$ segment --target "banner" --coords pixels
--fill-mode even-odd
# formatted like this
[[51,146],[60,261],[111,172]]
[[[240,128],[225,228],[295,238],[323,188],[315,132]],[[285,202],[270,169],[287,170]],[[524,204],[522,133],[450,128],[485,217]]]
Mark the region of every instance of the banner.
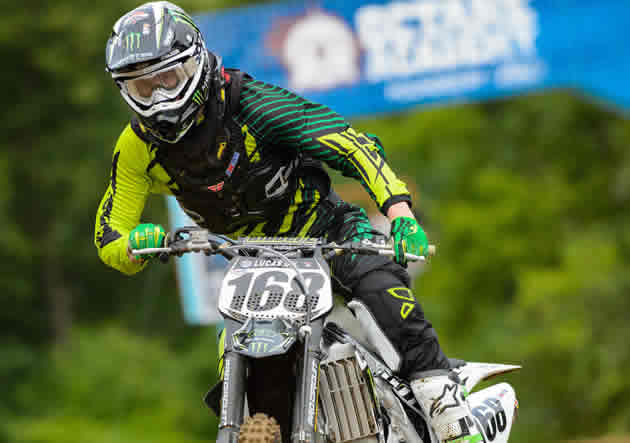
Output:
[[[623,109],[630,107],[630,39],[626,38],[630,23],[630,3],[626,0],[575,0],[571,1],[527,0],[415,0],[399,1],[323,0],[316,3],[272,4],[196,16],[209,49],[222,57],[225,66],[239,68],[262,80],[289,88],[316,102],[324,103],[346,117],[372,115],[404,110],[423,105],[484,100],[547,88],[573,88]],[[217,262],[207,263],[207,257],[181,261],[178,272],[187,320],[193,323],[212,323],[219,317],[214,307],[217,290],[209,281],[208,273],[217,272]],[[183,216],[171,199],[170,206],[174,222],[181,221]]]
[[210,49],[223,57],[225,66],[240,68],[263,80],[293,89],[311,99],[326,104],[344,116],[354,116],[403,110],[418,105],[451,101],[483,100],[543,88],[577,88],[623,107],[630,107],[630,41],[625,36],[630,24],[630,2],[623,0],[530,1],[526,0],[421,0],[409,1],[321,0],[316,8],[298,4],[275,4],[198,16],[197,20]]

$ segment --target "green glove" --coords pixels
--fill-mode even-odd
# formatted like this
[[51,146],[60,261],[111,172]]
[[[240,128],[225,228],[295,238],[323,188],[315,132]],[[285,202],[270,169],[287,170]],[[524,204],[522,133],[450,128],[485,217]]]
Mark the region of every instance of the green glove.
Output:
[[[129,234],[129,248],[133,250],[134,249],[155,248],[163,246],[166,234],[161,225],[148,223],[146,224],[141,224],[135,227]],[[155,257],[155,254],[143,254],[138,256],[136,256],[144,260]]]
[[391,237],[393,241],[393,245],[395,254],[394,258],[396,262],[404,266],[408,265],[405,257],[405,253],[410,253],[416,255],[427,255],[429,247],[426,235],[422,228],[415,219],[408,217],[401,216],[394,219],[391,224]]

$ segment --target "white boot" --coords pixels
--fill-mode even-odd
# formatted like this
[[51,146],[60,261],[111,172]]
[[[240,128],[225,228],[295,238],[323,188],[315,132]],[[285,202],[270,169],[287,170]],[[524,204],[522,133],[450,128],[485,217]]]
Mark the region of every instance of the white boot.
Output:
[[436,435],[439,442],[459,443],[464,442],[468,443],[483,442],[484,440],[473,418],[468,404],[465,398],[467,394],[464,386],[445,375],[434,375],[416,379],[410,383],[414,394]]

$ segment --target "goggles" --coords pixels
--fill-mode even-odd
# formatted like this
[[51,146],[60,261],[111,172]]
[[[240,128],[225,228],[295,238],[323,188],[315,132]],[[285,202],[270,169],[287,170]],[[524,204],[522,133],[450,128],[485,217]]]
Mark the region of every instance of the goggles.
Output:
[[180,62],[146,74],[131,78],[127,78],[122,81],[123,86],[130,98],[140,105],[148,107],[164,101],[171,101],[177,98],[184,89],[190,80],[194,78],[199,66],[199,64],[196,57],[190,57],[184,62]]

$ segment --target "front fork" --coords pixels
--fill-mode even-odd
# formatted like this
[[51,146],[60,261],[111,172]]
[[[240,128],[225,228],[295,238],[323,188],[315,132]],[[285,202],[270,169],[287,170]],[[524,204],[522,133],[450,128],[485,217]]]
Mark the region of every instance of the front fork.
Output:
[[239,430],[244,418],[244,408],[246,380],[248,361],[247,357],[233,351],[232,342],[232,334],[236,329],[238,325],[231,320],[226,319],[225,332],[225,346],[223,366],[223,380],[219,427],[216,443],[238,443]]
[[[291,440],[294,443],[312,443],[319,440],[317,430],[319,366],[323,356],[319,347],[323,325],[323,320],[318,320],[312,323],[308,333],[303,334],[303,343],[304,349],[298,365],[296,381],[296,395],[294,404]],[[232,344],[232,333],[236,330],[238,325],[226,319],[225,334],[225,349],[223,367],[224,367],[219,427],[216,443],[237,443],[240,429],[244,419],[244,406],[247,382],[246,378],[249,362],[248,358],[233,351]]]
[[323,355],[320,349],[320,343],[324,320],[320,319],[311,323],[310,327],[303,327],[300,332],[303,339],[303,347],[302,358],[299,363],[296,384],[296,392],[293,415],[293,427],[291,437],[292,443],[316,442],[321,434],[317,432],[318,394],[320,362],[322,361]]

